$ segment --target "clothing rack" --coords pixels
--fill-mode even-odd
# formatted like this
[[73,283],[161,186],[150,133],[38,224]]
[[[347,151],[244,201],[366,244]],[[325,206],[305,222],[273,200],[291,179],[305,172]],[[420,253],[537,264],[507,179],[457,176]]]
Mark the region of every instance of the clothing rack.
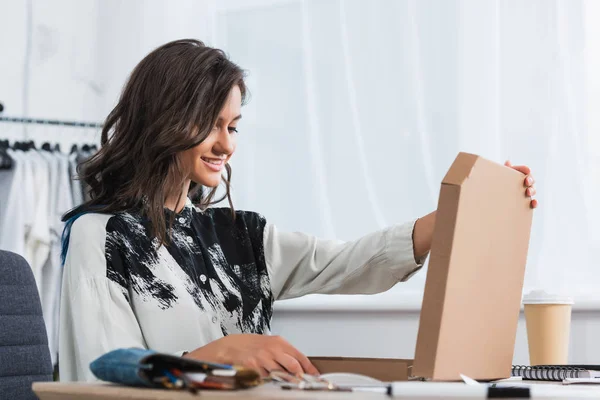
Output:
[[[92,128],[103,128],[103,123],[86,122],[70,121],[66,121],[46,119],[41,119],[18,117],[0,116],[0,122],[5,122],[25,124],[35,124],[46,125],[67,126],[71,127]],[[4,112],[4,106],[0,101],[0,113]]]
[[0,122],[5,122],[25,124],[55,125],[58,126],[79,127],[84,128],[98,128],[98,129],[103,127],[102,123],[89,122],[67,121],[56,120],[46,119],[40,119],[17,117],[8,117],[0,116]]

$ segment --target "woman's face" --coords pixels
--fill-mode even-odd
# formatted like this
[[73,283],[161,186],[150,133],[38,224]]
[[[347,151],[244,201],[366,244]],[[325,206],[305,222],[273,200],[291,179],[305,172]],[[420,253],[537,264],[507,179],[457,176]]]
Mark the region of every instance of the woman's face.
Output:
[[188,178],[195,183],[200,184],[206,187],[215,187],[219,185],[222,177],[222,172],[236,149],[237,131],[236,127],[241,116],[241,93],[239,88],[236,84],[232,89],[226,102],[219,115],[216,123],[208,137],[196,147],[183,151],[181,160],[184,164],[185,170],[190,171]]

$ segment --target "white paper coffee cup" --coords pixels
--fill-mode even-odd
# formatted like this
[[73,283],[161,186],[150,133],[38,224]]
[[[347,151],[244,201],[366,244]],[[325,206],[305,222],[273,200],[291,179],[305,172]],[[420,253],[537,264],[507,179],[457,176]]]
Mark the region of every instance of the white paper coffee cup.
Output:
[[573,298],[551,294],[543,291],[533,291],[525,296],[523,300],[526,322],[530,361],[530,365],[554,365],[567,364],[571,318],[571,311],[573,303]]

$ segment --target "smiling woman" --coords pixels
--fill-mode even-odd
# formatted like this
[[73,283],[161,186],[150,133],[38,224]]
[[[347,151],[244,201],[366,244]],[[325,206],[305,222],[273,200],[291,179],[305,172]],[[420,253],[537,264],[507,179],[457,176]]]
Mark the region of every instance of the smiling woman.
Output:
[[[207,187],[217,187],[221,180],[221,171],[228,166],[228,162],[236,149],[236,142],[237,124],[241,117],[242,94],[239,85],[234,85],[221,111],[213,128],[206,138],[199,145],[185,151],[181,154],[181,160],[187,171],[189,178],[184,184],[184,194],[188,189],[191,181]],[[166,206],[173,209],[180,209],[185,203],[186,196],[182,194],[179,198],[168,198]]]
[[[235,130],[234,123],[246,94],[243,71],[233,63],[229,62],[222,51],[208,47],[197,41],[186,40],[169,43],[149,54],[134,69],[117,105],[108,116],[102,132],[102,149],[84,165],[81,179],[89,184],[92,200],[66,214],[66,220],[91,210],[107,213],[131,209],[143,209],[149,220],[154,235],[163,243],[166,238],[164,209],[165,201],[187,197],[188,188],[192,196],[202,199],[202,208],[213,203],[216,187],[222,178],[216,171],[209,183],[196,179],[190,187],[190,174],[199,172],[195,164],[203,162],[199,157],[193,161],[198,152],[209,150],[216,144],[214,151],[222,152],[211,157],[219,158],[234,150],[229,143],[223,143],[221,132]],[[229,189],[230,167],[225,163],[227,191],[225,195],[231,204]],[[201,193],[203,184],[213,189],[204,197]],[[225,104],[228,114],[220,115]],[[232,118],[229,113],[238,112]],[[220,125],[214,124],[218,118]]]
[[[116,348],[131,347],[148,348],[208,361],[249,366],[265,374],[273,370],[318,373],[307,357],[282,338],[269,336],[274,301],[313,293],[334,294],[370,294],[382,292],[407,279],[421,268],[430,247],[436,213],[372,233],[351,242],[321,240],[307,234],[281,232],[256,212],[234,211],[229,192],[231,172],[229,162],[236,149],[236,133],[246,92],[243,71],[220,51],[195,40],[181,40],[161,46],[142,60],[132,73],[114,110],[108,116],[102,135],[102,148],[83,168],[82,178],[91,188],[91,200],[66,214],[67,227],[63,236],[64,270],[60,328],[60,375],[63,380],[93,380],[87,365],[99,356]],[[213,208],[216,187],[224,180],[230,208]],[[513,167],[523,172],[523,196],[534,195],[533,182],[526,167]]]

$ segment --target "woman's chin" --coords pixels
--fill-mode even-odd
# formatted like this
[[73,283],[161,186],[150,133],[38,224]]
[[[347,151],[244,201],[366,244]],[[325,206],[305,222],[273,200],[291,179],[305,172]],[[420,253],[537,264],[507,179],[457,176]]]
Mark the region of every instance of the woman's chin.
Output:
[[218,187],[221,182],[221,177],[220,175],[217,177],[203,177],[199,179],[193,179],[191,180],[198,184],[204,186],[202,187],[213,188]]

